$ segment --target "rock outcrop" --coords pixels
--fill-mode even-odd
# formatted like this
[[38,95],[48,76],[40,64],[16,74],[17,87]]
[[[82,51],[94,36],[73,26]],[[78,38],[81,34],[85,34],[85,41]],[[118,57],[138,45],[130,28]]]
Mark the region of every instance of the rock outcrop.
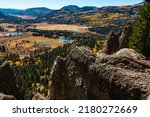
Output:
[[4,94],[5,95],[13,95],[16,99],[20,99],[19,92],[18,88],[17,87],[16,79],[13,73],[13,71],[10,67],[9,64],[5,63],[1,66],[0,67],[0,92]]
[[108,54],[112,54],[118,51],[119,50],[124,48],[128,48],[129,46],[128,44],[130,35],[131,35],[133,30],[131,25],[128,26],[123,29],[124,30],[118,33],[115,33],[111,32],[108,36],[107,42],[103,50],[103,53]]
[[12,95],[6,95],[2,93],[0,93],[0,100],[15,100],[16,98]]
[[39,93],[37,93],[33,96],[32,100],[46,100],[46,98]]
[[119,49],[128,48],[129,48],[128,42],[129,44],[129,38],[131,35],[133,31],[133,27],[130,25],[126,27],[125,27],[122,32],[119,38]]
[[113,32],[112,32],[108,35],[108,39],[104,48],[103,53],[107,54],[111,54],[119,50],[119,38],[121,34],[122,33],[117,33],[117,34]]
[[124,49],[117,52],[111,55],[101,54],[95,54],[91,51],[85,48],[71,47],[68,55],[64,58],[58,56],[54,63],[49,80],[49,84],[48,99],[120,99],[126,99],[124,100],[131,99],[148,99],[150,94],[150,61],[145,60],[145,57],[131,49]]

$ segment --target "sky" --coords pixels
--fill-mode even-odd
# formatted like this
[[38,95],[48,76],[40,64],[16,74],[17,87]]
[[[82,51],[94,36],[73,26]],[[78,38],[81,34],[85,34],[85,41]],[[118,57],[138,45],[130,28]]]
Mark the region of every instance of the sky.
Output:
[[46,7],[52,9],[58,9],[64,6],[71,5],[77,5],[81,7],[86,6],[95,6],[99,7],[106,6],[112,6],[129,5],[139,3],[143,1],[144,0],[0,0],[0,8],[8,8],[23,9],[35,7]]

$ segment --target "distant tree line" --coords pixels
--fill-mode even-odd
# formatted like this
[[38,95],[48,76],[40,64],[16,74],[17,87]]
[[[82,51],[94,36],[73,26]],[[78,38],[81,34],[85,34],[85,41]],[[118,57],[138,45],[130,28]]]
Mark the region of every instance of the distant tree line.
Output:
[[43,30],[33,29],[29,29],[27,30],[33,32],[33,36],[44,36],[50,38],[56,38],[57,39],[62,36],[63,37],[68,37],[74,39],[75,39],[79,38],[84,39],[84,37],[89,38],[93,38],[100,39],[104,38],[104,36],[99,34],[89,32],[79,33],[81,32],[72,31],[58,30],[50,30],[52,31],[48,30]]
[[0,26],[0,31],[3,32],[6,30],[4,28]]

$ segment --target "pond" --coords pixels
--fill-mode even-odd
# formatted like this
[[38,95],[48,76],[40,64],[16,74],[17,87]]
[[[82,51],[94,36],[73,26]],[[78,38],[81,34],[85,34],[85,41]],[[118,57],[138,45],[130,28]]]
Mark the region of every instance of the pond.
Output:
[[0,33],[0,37],[11,36],[22,35],[24,33],[20,32],[9,32],[11,33],[1,34]]
[[72,42],[74,40],[70,38],[67,38],[63,37],[65,38],[60,38],[60,40],[63,40],[65,42]]
[[50,42],[38,42],[38,44],[43,45],[47,45],[52,43]]

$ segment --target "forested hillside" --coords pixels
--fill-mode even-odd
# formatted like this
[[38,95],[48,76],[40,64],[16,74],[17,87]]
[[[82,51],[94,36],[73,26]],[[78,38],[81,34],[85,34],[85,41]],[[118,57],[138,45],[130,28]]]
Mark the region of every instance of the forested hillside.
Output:
[[138,5],[124,6],[111,6],[99,8],[95,7],[84,7],[80,8],[76,6],[66,6],[59,10],[55,10],[48,14],[43,17],[38,17],[36,20],[36,22],[44,22],[60,24],[70,24],[85,25],[93,27],[89,30],[92,31],[97,32],[103,34],[107,34],[111,31],[110,30],[116,31],[116,32],[123,28],[124,26],[130,22],[132,22],[137,18],[138,14],[139,8],[142,4],[136,4]]
[[1,12],[7,15],[13,15],[28,16],[33,16],[34,17],[43,16],[47,14],[53,10],[50,10],[50,9],[43,7],[39,7],[35,8],[29,8],[24,10],[20,9],[6,9],[2,8],[4,9],[0,8],[0,12]]

